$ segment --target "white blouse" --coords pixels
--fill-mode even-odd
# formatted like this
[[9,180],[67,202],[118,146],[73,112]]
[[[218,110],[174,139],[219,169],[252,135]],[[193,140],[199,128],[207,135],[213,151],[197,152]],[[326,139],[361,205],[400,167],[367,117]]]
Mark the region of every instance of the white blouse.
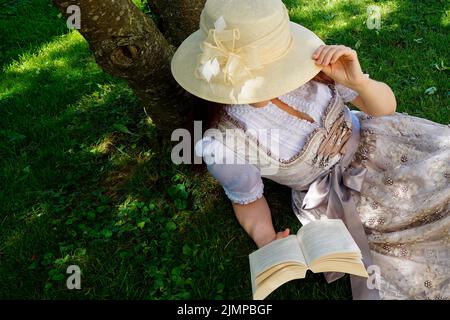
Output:
[[[321,118],[332,96],[330,88],[325,84],[311,80],[298,88],[277,98],[293,108],[310,116],[315,122],[313,123],[290,114],[270,102],[264,107],[256,108],[246,104],[225,105],[225,110],[229,115],[243,123],[247,129],[258,134],[258,132],[271,132],[263,129],[277,129],[277,135],[270,138],[260,139],[260,143],[267,148],[280,159],[288,159],[295,155],[303,146],[308,135],[316,128],[322,126]],[[224,148],[222,142],[207,136],[196,143],[195,150],[197,156],[202,156],[207,164],[208,170],[220,183],[229,199],[234,203],[246,204],[254,201],[262,196],[264,187],[260,172],[257,167],[250,163],[238,164],[225,164],[225,157],[233,156],[231,148]],[[345,102],[353,101],[358,94],[349,88],[336,83],[336,90]],[[282,148],[271,148],[274,142]],[[264,144],[268,139],[271,143]],[[225,150],[225,154],[221,151]]]

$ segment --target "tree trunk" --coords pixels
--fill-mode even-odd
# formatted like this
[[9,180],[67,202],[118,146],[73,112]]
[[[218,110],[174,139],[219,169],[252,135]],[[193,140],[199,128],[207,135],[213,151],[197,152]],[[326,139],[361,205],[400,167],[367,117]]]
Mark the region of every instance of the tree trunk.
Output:
[[206,1],[207,0],[174,0],[170,1],[166,0],[152,0],[149,7],[157,14],[159,15],[162,20],[162,31],[168,41],[177,48],[185,38],[195,31],[199,29],[199,17]]
[[144,106],[148,106],[148,112],[159,129],[168,132],[178,127],[185,127],[189,120],[192,108],[190,98],[176,83],[171,75],[170,68],[170,61],[175,49],[164,37],[153,21],[149,18],[134,5],[131,0],[117,0],[113,1],[99,0],[51,0],[66,17],[71,16],[72,12],[67,13],[67,8],[72,5],[79,6],[81,15],[81,27],[79,31],[88,42],[97,62],[104,71],[112,75],[126,80]]

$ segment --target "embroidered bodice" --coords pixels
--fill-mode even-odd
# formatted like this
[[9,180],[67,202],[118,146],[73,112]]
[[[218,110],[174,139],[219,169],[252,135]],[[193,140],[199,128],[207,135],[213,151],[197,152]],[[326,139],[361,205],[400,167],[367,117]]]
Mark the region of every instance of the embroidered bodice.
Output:
[[[226,122],[229,127],[234,127],[233,122],[239,128],[243,129],[242,133],[246,132],[254,137],[259,148],[271,155],[271,159],[278,159],[281,164],[291,162],[300,156],[300,152],[314,133],[331,126],[331,121],[324,123],[326,113],[333,111],[332,120],[336,120],[344,102],[352,101],[358,95],[355,91],[338,84],[333,87],[316,81],[310,81],[300,87],[277,98],[295,109],[307,114],[313,119],[314,123],[296,117],[279,108],[271,102],[264,107],[256,108],[246,104],[225,106],[224,120],[221,124],[222,129],[226,129]],[[229,157],[233,156],[234,151],[224,147],[222,142],[207,136],[196,144],[196,154],[214,161],[207,163],[208,170],[219,181],[230,200],[237,203],[245,204],[253,201],[262,196],[263,190],[262,174],[259,167],[249,163],[247,158],[246,164],[226,164],[222,157]],[[263,134],[277,128],[277,134],[268,137]],[[278,148],[270,147],[278,143]],[[268,177],[276,181],[276,177]],[[220,153],[219,150],[226,150]],[[279,182],[283,183],[282,178]]]
[[[271,149],[272,153],[276,153],[281,159],[288,159],[294,155],[304,144],[307,136],[315,129],[321,126],[320,120],[331,98],[331,91],[327,85],[314,81],[313,80],[286,94],[278,97],[283,102],[297,110],[306,113],[314,119],[315,123],[300,119],[282,110],[271,102],[264,107],[256,108],[246,104],[228,105],[225,107],[227,114],[245,124],[246,128],[254,130],[258,133],[262,129],[278,129],[280,144],[284,148],[276,149]],[[335,85],[344,102],[352,101],[358,94],[354,91],[340,85]]]

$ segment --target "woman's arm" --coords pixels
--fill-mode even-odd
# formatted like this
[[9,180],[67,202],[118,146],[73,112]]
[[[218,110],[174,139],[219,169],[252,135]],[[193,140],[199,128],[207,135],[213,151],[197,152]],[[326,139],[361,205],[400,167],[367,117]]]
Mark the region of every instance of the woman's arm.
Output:
[[[231,202],[236,216],[239,222],[244,229],[255,242],[259,248],[274,240],[289,235],[289,228],[276,234],[272,222],[270,209],[263,195],[263,183],[260,172],[253,164],[227,164],[227,159],[234,159],[235,153],[229,148],[225,148],[224,144],[216,139],[212,139],[205,137],[197,142],[195,149],[196,155],[204,157],[207,163],[207,168],[214,178],[220,183]],[[209,160],[213,160],[212,162],[208,164]]]
[[259,248],[267,244],[276,239],[286,237],[289,233],[289,229],[285,229],[284,231],[276,233],[273,226],[270,209],[264,196],[254,201],[244,205],[232,202],[233,208],[236,216],[240,224],[249,235],[253,239],[257,246]]
[[382,116],[391,114],[396,111],[396,99],[390,87],[386,84],[366,77],[362,71],[357,55],[356,51],[345,46],[339,45],[330,45],[332,46],[322,45],[313,53],[313,59],[316,60],[316,64],[323,67],[322,71],[336,82],[355,90],[359,96],[351,102],[362,111],[373,116]]
[[395,97],[391,89],[387,84],[367,78],[367,81],[357,86],[351,87],[350,88],[356,91],[358,95],[351,103],[357,107],[362,111],[370,115],[377,116],[383,116],[393,114],[396,110],[396,105],[397,105]]

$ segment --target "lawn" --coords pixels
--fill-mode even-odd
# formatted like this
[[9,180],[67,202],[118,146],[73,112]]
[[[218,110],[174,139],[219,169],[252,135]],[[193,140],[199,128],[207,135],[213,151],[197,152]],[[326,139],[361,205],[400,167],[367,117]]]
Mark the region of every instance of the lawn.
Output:
[[[64,21],[48,0],[0,0],[0,299],[181,299],[247,299],[251,297],[248,255],[256,247],[236,221],[230,204],[219,185],[203,169],[194,174],[188,165],[173,165],[170,159],[171,141],[160,143],[155,137],[156,128],[126,84],[103,73],[96,64],[84,39],[75,31],[68,31]],[[398,103],[398,111],[446,124],[450,122],[448,75],[450,24],[450,3],[444,0],[420,1],[415,0],[367,1],[306,1],[290,0],[284,2],[289,6],[291,19],[313,30],[329,44],[343,44],[357,49],[363,69],[373,78],[386,82],[394,89]],[[288,283],[271,295],[271,299],[351,299],[348,276],[328,285],[322,275],[309,273],[307,279]],[[277,229],[288,227],[296,231],[300,226],[291,210],[289,189],[267,181],[265,191]],[[74,264],[82,268],[81,290],[66,289],[67,267]],[[381,30],[368,29],[366,25],[368,5],[378,5],[381,10]]]

